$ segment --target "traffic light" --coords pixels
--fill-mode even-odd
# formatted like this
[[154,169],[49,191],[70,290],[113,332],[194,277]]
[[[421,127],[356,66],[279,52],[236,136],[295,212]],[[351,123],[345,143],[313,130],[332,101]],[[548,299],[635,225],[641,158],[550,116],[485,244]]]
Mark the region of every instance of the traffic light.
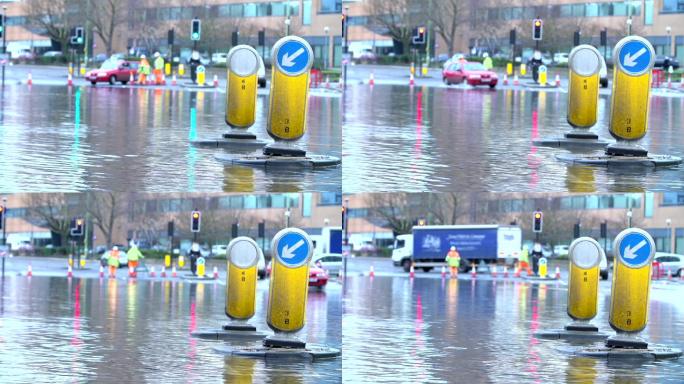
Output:
[[573,231],[574,237],[572,238],[576,239],[580,237],[581,236],[580,231],[581,226],[579,222],[574,224],[574,229]]
[[3,14],[1,15],[0,16],[0,38],[2,38],[4,33],[5,15]]
[[258,46],[265,46],[265,29],[264,31],[263,29],[258,32]]
[[265,222],[263,221],[258,223],[258,236],[256,237],[263,238],[265,237]]
[[232,45],[233,47],[238,45],[239,33],[239,31],[233,31],[232,34]]
[[426,28],[424,27],[418,27],[415,32],[413,39],[413,43],[416,44],[425,44],[426,42]]
[[0,206],[0,229],[2,229],[4,225],[4,220],[5,208],[4,206]]
[[345,228],[347,224],[347,220],[346,222],[347,216],[346,207],[344,206],[342,206],[342,224],[343,228]]
[[534,19],[533,24],[533,40],[542,40],[543,30],[543,23],[541,19]]
[[535,211],[533,215],[533,232],[537,233],[541,233],[542,232],[543,222],[543,216],[541,211]]
[[342,38],[344,38],[346,33],[346,15],[344,14],[343,13],[341,17],[342,27]]
[[516,31],[515,29],[511,29],[509,33],[509,44],[512,45],[516,45]]
[[191,231],[197,233],[195,232],[200,232],[201,217],[201,213],[198,211],[193,211],[191,215]]
[[600,238],[607,238],[607,221],[606,223],[605,221],[600,224]]
[[75,218],[72,223],[71,234],[73,236],[83,236],[84,232],[84,219],[82,218]]
[[175,30],[173,29],[169,29],[167,35],[167,41],[168,45],[172,45],[174,44],[175,36]]
[[80,45],[84,43],[84,28],[82,27],[77,27],[75,37],[76,35],[76,44]]
[[600,31],[600,45],[603,46],[607,46],[607,29],[604,28],[604,29]]
[[191,33],[191,40],[194,41],[198,41],[200,40],[201,32],[201,22],[200,20],[196,18],[192,20]]
[[427,222],[426,221],[425,219],[419,219],[417,223],[418,226],[425,226]]
[[237,223],[233,223],[231,227],[231,236],[233,239],[238,237],[239,224]]
[[170,237],[174,237],[174,221],[169,221],[167,227],[167,236]]
[[580,40],[581,32],[578,30],[574,32],[573,38],[573,42],[575,47],[579,45],[580,45]]

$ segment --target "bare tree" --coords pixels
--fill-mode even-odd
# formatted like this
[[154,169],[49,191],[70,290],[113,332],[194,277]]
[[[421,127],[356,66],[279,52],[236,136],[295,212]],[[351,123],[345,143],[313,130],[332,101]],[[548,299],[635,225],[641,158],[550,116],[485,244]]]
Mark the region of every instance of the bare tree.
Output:
[[[366,11],[370,16],[373,23],[386,31],[386,33],[394,39],[402,43],[405,51],[410,47],[413,34],[413,28],[425,22],[427,17],[423,8],[423,3],[412,0],[374,0],[366,2]],[[435,7],[436,10],[440,7]]]
[[459,29],[467,18],[466,11],[466,5],[464,0],[444,0],[438,2],[439,6],[432,5],[432,9],[428,10],[428,16],[435,26],[435,31],[444,41],[447,47],[450,58],[454,53],[454,49]]
[[23,202],[27,209],[27,221],[33,225],[49,228],[51,231],[60,235],[61,241],[65,241],[69,237],[71,226],[71,219],[76,216],[83,213],[79,204],[68,204],[68,195],[60,193],[32,193],[26,195]]
[[103,42],[106,49],[107,56],[112,55],[112,47],[116,30],[126,22],[126,18],[128,14],[128,2],[119,0],[91,0],[88,18],[92,24],[94,33],[98,35]]
[[112,238],[119,218],[125,214],[128,206],[126,201],[125,194],[112,192],[98,192],[94,193],[90,192],[87,197],[87,209],[92,218],[93,223],[102,233],[106,240],[107,248],[112,247]]
[[84,15],[79,12],[79,0],[25,0],[23,6],[23,12],[25,13],[29,26],[33,29],[35,33],[46,35],[61,44],[62,52],[67,54],[71,27],[75,26],[85,20]]

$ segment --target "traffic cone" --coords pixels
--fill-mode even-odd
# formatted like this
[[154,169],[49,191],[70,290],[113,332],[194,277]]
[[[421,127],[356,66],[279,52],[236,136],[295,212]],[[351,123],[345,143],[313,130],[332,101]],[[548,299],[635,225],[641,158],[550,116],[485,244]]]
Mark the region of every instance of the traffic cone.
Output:
[[165,266],[162,266],[161,274],[159,275],[163,278],[166,278],[167,276]]
[[100,264],[99,271],[99,277],[102,278],[104,277],[104,267],[101,265]]
[[508,80],[508,75],[505,73],[503,76],[503,85],[508,85],[509,81]]
[[369,80],[369,85],[372,86],[375,84],[374,79],[374,74],[375,73],[371,72]]
[[559,279],[561,278],[561,274],[559,266],[556,266],[555,273],[555,279]]
[[156,275],[156,273],[153,265],[152,267],[151,265],[149,273],[149,277],[155,277]]
[[671,88],[672,87],[671,80],[671,74],[668,74],[668,81],[667,88]]
[[521,277],[521,270],[520,265],[517,265],[515,268],[514,277],[518,278]]
[[415,272],[414,267],[412,264],[410,267],[409,276],[412,280],[415,276]]
[[504,278],[508,278],[509,276],[508,267],[505,265],[504,264],[503,271],[503,276]]
[[668,269],[667,275],[667,279],[671,281],[672,279],[672,274],[670,269]]
[[441,277],[444,278],[446,277],[446,270],[445,266],[442,266],[441,273]]
[[412,74],[410,74],[409,83],[410,86],[414,86],[415,84],[414,75]]
[[72,278],[73,277],[73,273],[71,265],[69,265],[67,271],[67,276],[68,278]]
[[325,84],[325,88],[330,88],[329,77],[330,76],[326,76]]
[[373,278],[375,275],[374,270],[374,266],[372,265],[370,266],[369,277]]
[[514,76],[513,85],[518,86],[519,84],[519,82],[517,74],[515,75]]
[[174,278],[178,277],[177,276],[176,268],[175,265],[172,268],[172,272],[171,276]]
[[477,277],[477,273],[475,264],[473,262],[471,272],[471,278],[475,278]]
[[172,86],[176,86],[177,84],[177,79],[175,73],[172,77],[172,81],[171,84]]
[[166,79],[165,74],[162,74],[162,78],[161,85],[166,85]]
[[29,264],[27,270],[27,277],[32,277],[32,268],[31,264]]
[[32,84],[32,75],[30,71],[28,74],[27,81],[27,85],[31,86]]
[[556,74],[555,79],[555,85],[556,87],[560,87],[561,83],[560,77],[559,74]]
[[214,75],[213,81],[213,85],[214,87],[218,87],[219,83],[217,75]]
[[67,80],[67,84],[69,87],[73,86],[73,79],[71,74],[69,73],[68,72]]
[[218,270],[216,266],[214,266],[213,271],[213,278],[218,280],[219,276]]
[[134,277],[134,270],[132,266],[130,266],[128,267],[129,271],[129,277]]
[[497,266],[495,265],[493,265],[491,269],[491,271],[490,273],[492,278],[496,278],[498,273],[497,270]]

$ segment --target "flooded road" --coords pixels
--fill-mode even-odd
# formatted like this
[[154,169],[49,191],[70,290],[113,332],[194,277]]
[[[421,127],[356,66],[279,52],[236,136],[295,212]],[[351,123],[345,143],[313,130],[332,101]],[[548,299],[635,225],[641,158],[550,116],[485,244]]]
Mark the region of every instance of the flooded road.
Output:
[[[190,146],[190,140],[217,138],[228,129],[224,121],[225,93],[213,91],[205,92],[100,86],[99,87],[34,86],[8,86],[0,101],[0,155],[4,160],[0,166],[0,192],[71,192],[89,190],[133,191],[137,192],[212,191],[239,192],[289,192],[340,191],[341,167],[316,170],[277,170],[225,165],[214,159],[214,154],[230,150]],[[311,153],[341,156],[340,98],[334,97],[310,96],[307,132],[297,144]],[[268,96],[259,96],[257,103],[257,123],[249,130],[260,138],[271,141],[266,132]],[[232,149],[232,153],[253,154],[253,149]]]
[[[395,191],[495,191],[529,191],[614,192],[657,190],[684,190],[684,166],[654,171],[638,169],[631,170],[570,165],[557,160],[554,155],[568,153],[567,149],[532,146],[533,139],[560,136],[570,129],[566,121],[567,94],[560,92],[536,92],[521,90],[468,89],[463,86],[441,88],[380,85],[373,87],[357,85],[350,86],[344,98],[343,175],[343,189],[344,193]],[[681,131],[684,112],[684,97],[654,97],[651,101],[649,131],[640,144],[652,153],[684,156],[684,136]],[[602,138],[611,139],[608,129],[610,98],[602,95],[599,101],[599,121],[593,130]]]
[[[680,383],[684,373],[684,360],[629,363],[574,357],[558,349],[570,345],[561,340],[544,340],[533,337],[533,332],[562,327],[570,321],[566,314],[566,286],[554,283],[537,285],[519,282],[468,281],[432,279],[409,279],[401,277],[349,277],[346,286],[343,325],[343,351],[344,383],[376,382],[396,382],[398,377],[404,382],[439,383],[545,383],[558,382],[581,383]],[[684,284],[665,285],[658,283],[652,287],[649,324],[642,334],[649,342],[684,348],[684,304],[681,300]],[[592,322],[602,330],[612,333],[608,323],[610,284],[602,281],[599,299],[599,315]]]
[[[74,381],[119,382],[224,382],[339,383],[341,375],[341,358],[312,362],[284,362],[228,357],[215,353],[212,348],[223,343],[193,338],[189,335],[194,329],[217,327],[225,323],[223,285],[164,281],[140,281],[32,277],[6,277],[0,288],[0,369],[3,373],[3,382],[59,382]],[[339,284],[330,283],[324,291],[310,290],[307,308],[307,325],[300,335],[312,343],[320,343],[341,348],[341,289]],[[265,322],[268,281],[258,282],[256,315],[250,322],[260,330],[269,331]]]

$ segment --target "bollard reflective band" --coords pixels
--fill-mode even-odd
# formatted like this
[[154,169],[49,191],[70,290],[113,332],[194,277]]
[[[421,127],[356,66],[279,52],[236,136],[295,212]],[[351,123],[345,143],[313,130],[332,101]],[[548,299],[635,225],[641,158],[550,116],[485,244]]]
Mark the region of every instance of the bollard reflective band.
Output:
[[571,126],[579,128],[587,128],[596,124],[598,112],[598,107],[600,72],[603,60],[597,49],[589,45],[581,45],[574,48],[569,55],[569,76],[567,121]]
[[631,228],[623,231],[616,237],[613,248],[617,255],[615,259],[611,295],[611,303],[609,321],[611,327],[617,331],[630,332],[637,332],[643,330],[647,323],[651,274],[651,265],[655,252],[655,244],[652,237],[645,231],[635,228]]
[[573,241],[569,248],[569,269],[567,313],[573,320],[589,320],[595,317],[597,313],[600,264],[602,257],[603,251],[600,246],[594,239],[587,237],[582,237]]
[[261,252],[255,241],[247,237],[237,237],[230,242],[227,248],[227,266],[226,301],[225,312],[228,317],[232,319],[246,320],[252,317],[255,313],[255,305],[257,274],[257,267]]
[[288,36],[279,40],[273,47],[272,57],[274,61],[270,91],[270,100],[267,130],[270,136],[277,140],[296,140],[303,136],[306,130],[306,116],[307,112],[310,70],[313,62],[313,52],[311,47],[304,39],[294,36]]
[[227,57],[226,113],[225,120],[228,125],[235,128],[247,128],[253,125],[256,119],[256,107],[258,75],[257,75],[260,65],[260,60],[257,51],[248,45],[239,45],[230,50]]
[[611,102],[610,125],[610,132],[615,138],[625,140],[638,140],[646,134],[650,99],[651,73],[655,60],[655,53],[651,44],[644,38],[637,36],[627,36],[618,42],[614,50],[615,66]]
[[313,245],[309,236],[302,230],[295,228],[286,228],[277,233],[273,240],[272,249],[275,254],[272,265],[267,316],[267,323],[274,331],[285,332],[295,332],[303,328],[306,316],[306,304],[308,291],[309,273],[309,264],[312,255]]

